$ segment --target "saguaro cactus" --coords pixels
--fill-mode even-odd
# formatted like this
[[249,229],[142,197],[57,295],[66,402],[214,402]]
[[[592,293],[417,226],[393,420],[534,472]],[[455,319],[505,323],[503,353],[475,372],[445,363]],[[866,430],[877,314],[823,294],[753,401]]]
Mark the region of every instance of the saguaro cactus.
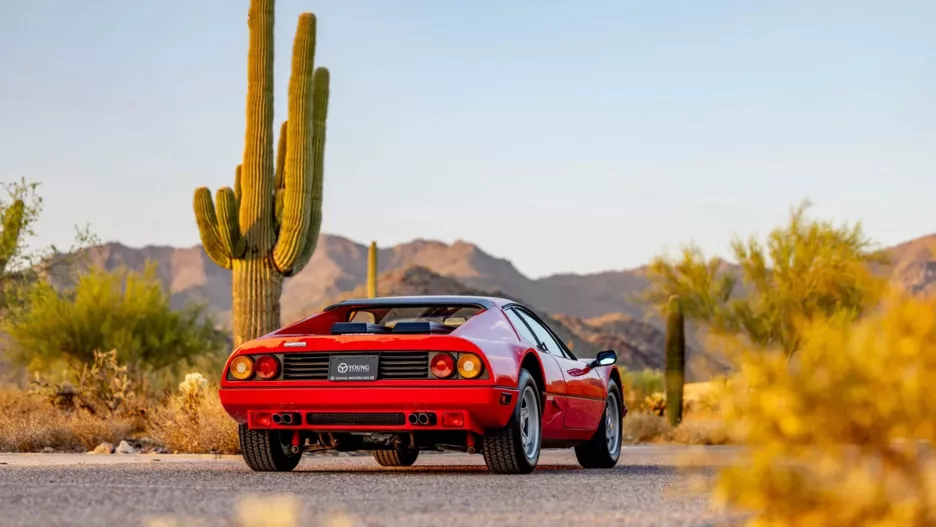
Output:
[[25,214],[25,204],[22,200],[16,199],[6,210],[2,219],[2,233],[0,233],[0,276],[6,271],[7,265],[16,253],[19,245],[19,240],[23,225]]
[[377,291],[377,249],[376,242],[371,242],[368,252],[367,288],[368,298],[376,298],[378,294]]
[[251,0],[248,17],[249,37],[247,110],[245,146],[242,164],[236,168],[234,188],[224,187],[217,191],[214,204],[208,188],[202,187],[195,190],[194,210],[203,245],[210,258],[221,267],[233,270],[233,325],[235,346],[275,330],[280,326],[279,302],[283,280],[301,270],[314,253],[321,226],[325,129],[329,91],[329,71],[324,68],[315,68],[316,18],[312,13],[300,14],[293,47],[292,68],[288,91],[288,116],[281,129],[274,163],[273,124],[274,0]]
[[666,336],[665,346],[666,350],[666,362],[665,377],[667,397],[666,404],[666,411],[670,425],[675,427],[682,421],[684,380],[685,374],[685,348],[684,315],[681,300],[676,295],[669,299],[667,313]]

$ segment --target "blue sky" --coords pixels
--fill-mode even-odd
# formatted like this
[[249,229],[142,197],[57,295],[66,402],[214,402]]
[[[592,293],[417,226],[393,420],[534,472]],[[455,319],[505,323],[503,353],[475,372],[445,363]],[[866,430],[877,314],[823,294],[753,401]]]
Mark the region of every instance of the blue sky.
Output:
[[[806,196],[816,203],[813,215],[840,220],[863,220],[869,233],[884,245],[936,232],[936,2],[926,1],[529,1],[497,2],[281,0],[277,4],[276,121],[285,118],[288,60],[298,12],[313,11],[319,17],[318,63],[332,70],[332,94],[327,137],[324,231],[383,246],[417,238],[473,242],[532,276],[633,267],[691,240],[713,253],[725,254],[733,234],[763,233],[784,220],[790,207]],[[47,208],[39,226],[41,241],[68,244],[75,224],[89,222],[101,238],[138,246],[149,244],[193,245],[199,241],[190,203],[195,186],[230,186],[242,153],[246,84],[247,0],[97,0],[91,2],[34,0],[0,3],[0,180],[38,179]]]

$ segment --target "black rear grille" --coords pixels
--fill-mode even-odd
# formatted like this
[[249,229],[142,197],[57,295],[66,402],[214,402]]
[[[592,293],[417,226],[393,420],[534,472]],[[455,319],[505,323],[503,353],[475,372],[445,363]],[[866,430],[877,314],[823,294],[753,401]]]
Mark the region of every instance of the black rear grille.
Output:
[[315,412],[310,412],[306,414],[306,424],[311,425],[344,426],[403,426],[406,422],[404,413],[357,413],[337,412],[333,413]]
[[421,379],[428,378],[429,370],[428,352],[396,352],[394,353],[384,353],[379,356],[379,369],[378,378],[385,379]]
[[[429,377],[428,352],[378,352],[379,360],[378,379],[425,379]],[[327,380],[330,356],[334,353],[324,352],[320,353],[283,353],[283,380]],[[360,352],[368,355],[375,352]]]

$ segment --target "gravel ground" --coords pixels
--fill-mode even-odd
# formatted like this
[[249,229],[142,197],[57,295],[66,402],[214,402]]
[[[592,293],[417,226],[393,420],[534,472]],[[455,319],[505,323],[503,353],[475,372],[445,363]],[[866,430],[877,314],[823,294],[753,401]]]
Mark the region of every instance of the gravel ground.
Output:
[[[461,454],[422,455],[413,467],[398,469],[381,468],[369,457],[307,456],[294,473],[252,473],[239,458],[202,456],[100,455],[0,455],[0,526],[99,525],[103,526],[198,525],[238,525],[237,503],[250,496],[290,495],[296,500],[300,525],[385,526],[537,526],[708,526],[720,517],[709,511],[707,496],[690,493],[685,484],[711,474],[730,450],[720,446],[701,449],[709,467],[687,472],[679,466],[688,449],[674,446],[626,446],[617,467],[608,471],[579,469],[571,450],[544,451],[538,470],[524,477],[487,474],[481,456]],[[339,514],[346,514],[346,522],[334,520]]]

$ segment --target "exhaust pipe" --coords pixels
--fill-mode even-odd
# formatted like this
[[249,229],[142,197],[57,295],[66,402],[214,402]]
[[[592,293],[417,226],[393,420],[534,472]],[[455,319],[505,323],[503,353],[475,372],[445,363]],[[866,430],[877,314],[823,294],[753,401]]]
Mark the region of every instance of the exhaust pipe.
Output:
[[285,425],[291,425],[293,422],[293,415],[290,413],[286,413],[282,414],[282,423]]
[[299,446],[294,444],[294,445],[291,446],[290,450],[292,454],[299,454],[300,452],[300,448]]
[[281,424],[283,419],[282,420],[282,416],[279,414],[274,414],[272,417],[272,421],[277,424]]
[[421,425],[427,425],[429,422],[429,418],[428,414],[424,413],[420,413],[418,416],[418,423]]
[[408,415],[408,420],[411,425],[415,425],[418,423],[418,419],[417,414],[413,413],[412,413]]

